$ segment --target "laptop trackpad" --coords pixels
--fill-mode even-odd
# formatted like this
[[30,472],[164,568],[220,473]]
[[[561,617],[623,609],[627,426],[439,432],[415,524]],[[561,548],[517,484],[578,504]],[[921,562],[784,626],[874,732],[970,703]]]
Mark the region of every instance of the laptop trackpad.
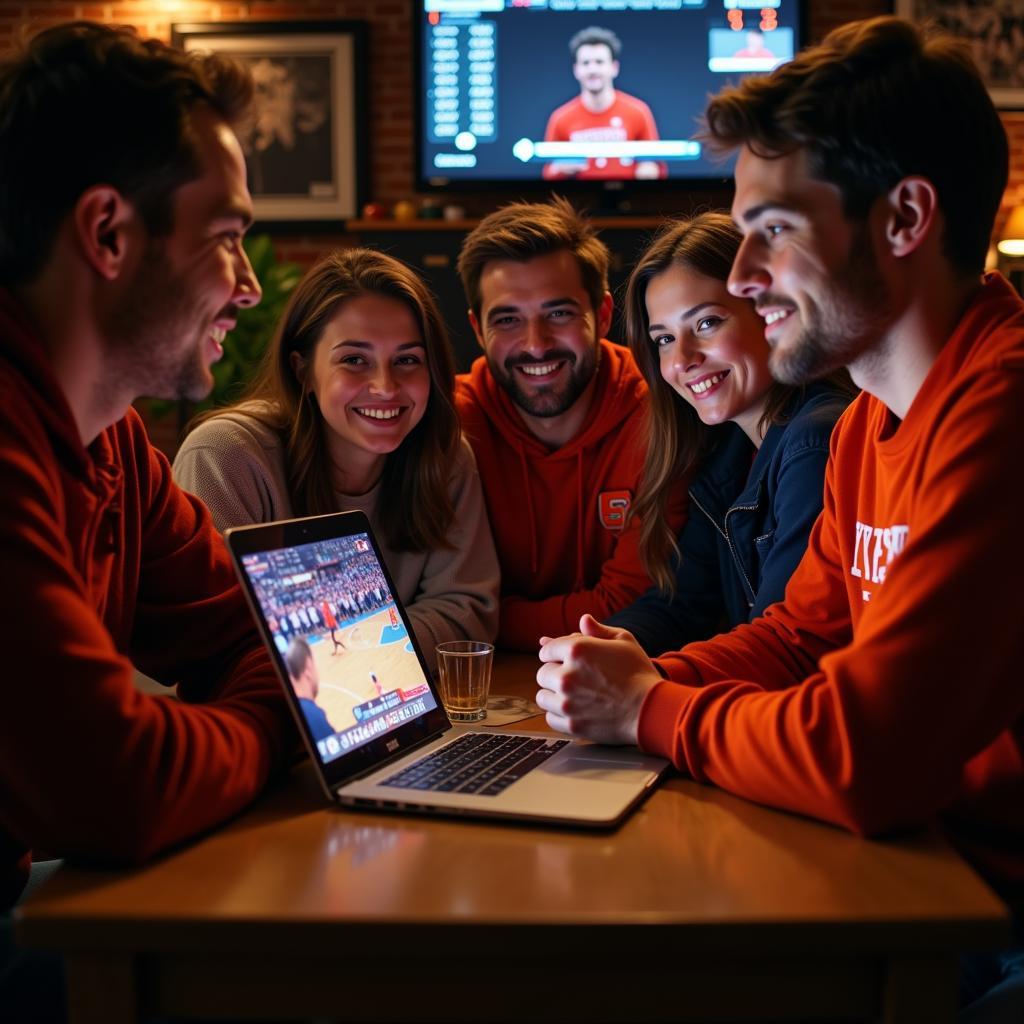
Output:
[[649,764],[640,759],[642,755],[629,756],[632,752],[623,750],[621,754],[604,748],[595,748],[592,753],[588,748],[581,749],[577,748],[554,760],[547,770],[552,774],[597,781],[627,781],[632,782],[638,777],[651,774]]

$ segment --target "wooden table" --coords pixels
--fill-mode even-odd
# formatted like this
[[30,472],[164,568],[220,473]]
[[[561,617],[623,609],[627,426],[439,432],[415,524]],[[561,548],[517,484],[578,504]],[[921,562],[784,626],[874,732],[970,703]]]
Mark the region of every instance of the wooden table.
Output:
[[[827,826],[766,809],[680,778],[669,778],[618,832],[603,834],[340,811],[326,806],[307,764],[272,790],[255,808],[222,830],[135,872],[64,869],[22,909],[17,932],[25,944],[58,950],[67,957],[74,1022],[132,1022],[140,1014],[271,1019],[322,1016],[355,1021],[927,1021],[952,1021],[957,949],[997,947],[1009,940],[1005,908],[948,847],[933,834],[869,843]],[[505,655],[498,663],[494,691],[533,694],[534,659]],[[544,728],[539,717],[525,727]]]

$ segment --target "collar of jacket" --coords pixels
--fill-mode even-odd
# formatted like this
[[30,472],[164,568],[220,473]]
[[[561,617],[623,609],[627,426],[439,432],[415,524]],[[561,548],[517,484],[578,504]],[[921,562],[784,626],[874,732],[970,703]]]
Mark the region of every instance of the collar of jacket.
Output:
[[782,422],[770,426],[751,464],[754,447],[741,428],[731,422],[713,429],[714,441],[689,490],[690,498],[724,536],[727,516],[734,511],[757,509],[764,497],[764,482],[787,427],[806,406],[839,400],[833,386],[819,382],[808,386],[794,395],[783,410]]

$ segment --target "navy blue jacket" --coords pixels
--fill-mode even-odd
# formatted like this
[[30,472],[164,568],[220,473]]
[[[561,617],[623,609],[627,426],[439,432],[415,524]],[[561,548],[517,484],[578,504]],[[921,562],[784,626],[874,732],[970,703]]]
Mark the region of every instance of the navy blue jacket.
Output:
[[680,556],[674,562],[676,585],[672,598],[653,587],[631,605],[606,620],[608,624],[630,630],[647,653],[653,656],[711,636],[759,616],[769,604],[782,599],[787,582],[805,552],[810,531],[822,507],[824,477],[831,431],[850,399],[830,385],[819,383],[810,387],[786,409],[787,421],[769,428],[758,451],[739,427],[731,423],[714,428],[715,443],[691,485],[688,519],[679,539]]

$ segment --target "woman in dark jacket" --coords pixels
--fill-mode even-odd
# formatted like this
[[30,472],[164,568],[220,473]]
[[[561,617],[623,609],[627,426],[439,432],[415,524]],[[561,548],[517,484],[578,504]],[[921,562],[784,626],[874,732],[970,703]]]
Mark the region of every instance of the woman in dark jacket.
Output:
[[[653,656],[749,621],[782,596],[789,578],[801,558],[822,503],[824,473],[832,427],[856,391],[843,374],[801,388],[772,380],[765,323],[749,300],[731,295],[725,286],[741,237],[728,215],[707,212],[688,221],[671,224],[652,242],[634,269],[627,288],[626,313],[630,346],[650,388],[647,460],[633,512],[641,518],[641,556],[656,586],[607,622],[631,631],[647,653]],[[691,486],[688,520],[678,539],[668,530],[663,517],[670,484],[694,464],[700,467]]]

